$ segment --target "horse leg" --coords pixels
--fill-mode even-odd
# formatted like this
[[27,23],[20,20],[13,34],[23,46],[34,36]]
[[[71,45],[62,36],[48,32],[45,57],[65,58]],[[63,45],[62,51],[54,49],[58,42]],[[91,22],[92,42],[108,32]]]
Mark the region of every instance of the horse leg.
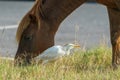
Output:
[[119,63],[120,65],[120,10],[116,8],[115,9],[107,7],[109,8],[107,8],[108,10],[109,17],[110,23],[110,33],[111,37],[112,51],[112,64],[115,69]]

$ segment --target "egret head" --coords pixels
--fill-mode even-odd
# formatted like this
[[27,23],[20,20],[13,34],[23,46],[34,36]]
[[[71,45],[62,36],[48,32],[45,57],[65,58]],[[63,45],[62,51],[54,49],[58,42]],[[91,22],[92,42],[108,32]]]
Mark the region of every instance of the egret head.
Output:
[[63,45],[68,48],[80,48],[80,45],[78,44],[74,44],[71,43]]
[[70,54],[72,49],[76,48],[80,48],[80,45],[76,44],[70,44],[72,43],[64,45],[64,49],[66,50],[66,54],[69,55]]

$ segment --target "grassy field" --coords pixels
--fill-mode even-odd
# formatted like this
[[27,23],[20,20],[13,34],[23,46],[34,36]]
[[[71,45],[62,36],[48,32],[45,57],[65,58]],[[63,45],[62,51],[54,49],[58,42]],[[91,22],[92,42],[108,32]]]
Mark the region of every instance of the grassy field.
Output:
[[111,49],[107,48],[102,46],[94,49],[88,50],[80,50],[74,54],[67,57],[65,57],[62,59],[58,60],[54,63],[50,63],[46,65],[36,64],[31,65],[29,66],[19,67],[15,67],[12,61],[9,61],[0,59],[0,80],[120,80],[120,69],[118,68],[117,70],[113,70],[111,66],[111,58],[112,52],[111,54]]

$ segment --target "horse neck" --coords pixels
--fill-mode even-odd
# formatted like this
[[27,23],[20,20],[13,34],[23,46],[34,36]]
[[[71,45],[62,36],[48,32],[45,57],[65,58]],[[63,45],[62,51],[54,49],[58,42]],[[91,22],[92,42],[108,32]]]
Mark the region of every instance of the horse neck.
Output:
[[56,32],[61,22],[71,13],[82,4],[87,0],[68,0],[70,1],[66,0],[41,0],[39,1],[43,1],[45,2],[41,2],[40,6],[41,10],[41,13],[43,17],[44,18],[51,22],[53,25],[56,25],[51,28],[56,29]]

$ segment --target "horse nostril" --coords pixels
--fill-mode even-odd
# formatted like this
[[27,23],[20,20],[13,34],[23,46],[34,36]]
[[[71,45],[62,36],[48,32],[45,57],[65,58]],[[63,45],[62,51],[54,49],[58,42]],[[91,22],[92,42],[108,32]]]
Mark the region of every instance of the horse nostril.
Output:
[[21,55],[23,56],[16,56],[14,62],[14,66],[26,66],[31,64],[31,57],[29,56],[25,56]]
[[16,61],[14,62],[14,66],[26,66],[31,64],[30,60],[22,60],[20,61]]

